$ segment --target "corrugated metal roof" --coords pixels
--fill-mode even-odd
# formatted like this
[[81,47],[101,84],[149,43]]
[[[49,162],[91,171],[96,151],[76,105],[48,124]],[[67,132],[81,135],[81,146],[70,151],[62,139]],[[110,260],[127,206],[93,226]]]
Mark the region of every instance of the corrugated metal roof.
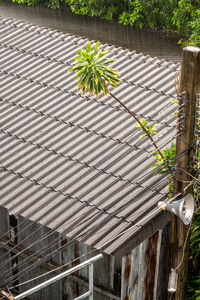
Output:
[[[18,214],[57,230],[97,248],[111,240],[104,248],[105,253],[113,254],[120,248],[147,224],[161,213],[156,207],[158,201],[167,197],[167,177],[155,176],[151,166],[154,161],[152,154],[153,149],[148,138],[140,138],[140,134],[135,127],[135,121],[109,96],[101,95],[99,99],[81,95],[77,90],[74,74],[66,72],[72,64],[78,47],[85,47],[87,40],[16,20],[0,17],[0,70],[1,86],[0,91],[1,117],[1,194],[0,205],[7,207],[12,214]],[[131,109],[141,117],[146,116],[151,124],[158,123],[157,145],[162,146],[173,138],[175,121],[174,115],[175,105],[169,101],[174,95],[174,74],[179,66],[172,63],[107,45],[101,47],[110,50],[109,55],[117,59],[113,67],[119,70],[122,82],[113,92]],[[133,229],[113,240],[114,237],[130,227]]]

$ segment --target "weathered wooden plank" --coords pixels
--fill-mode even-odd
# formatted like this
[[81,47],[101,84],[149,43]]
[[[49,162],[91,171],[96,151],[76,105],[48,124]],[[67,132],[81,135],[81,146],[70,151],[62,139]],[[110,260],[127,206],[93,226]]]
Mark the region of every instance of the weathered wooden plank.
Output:
[[[21,293],[50,278],[56,274],[54,273],[32,281],[31,279],[40,276],[48,271],[48,266],[52,264],[59,265],[73,261],[64,268],[68,269],[94,256],[96,252],[90,252],[93,248],[83,243],[71,240],[67,238],[57,239],[59,235],[55,232],[47,237],[44,236],[50,232],[48,228],[32,222],[19,216],[18,236],[16,241],[19,246],[14,250],[15,254],[19,253],[17,271],[20,276],[19,280],[14,279],[12,285],[19,285],[16,289],[20,293]],[[38,299],[49,300],[53,299],[71,300],[83,294],[88,291],[88,269],[84,268],[72,276],[59,281],[39,291],[34,294],[29,296],[29,299],[34,300],[40,300]],[[94,300],[101,300],[120,299],[114,292],[112,297],[114,282],[114,257],[105,254],[100,263],[95,262],[94,271],[94,283],[96,286],[94,289]],[[45,263],[44,266],[35,265],[40,259],[42,255],[43,257],[63,244],[67,245],[57,255],[53,257],[50,264]],[[8,246],[2,251],[9,251],[14,244],[9,246]],[[54,247],[50,247],[51,242],[56,240]],[[21,249],[27,249],[26,253],[21,253]],[[37,254],[33,258],[32,256],[33,252]],[[31,281],[24,284],[23,283],[30,280]],[[46,251],[42,251],[44,247]],[[78,259],[74,261],[77,257]]]
[[[37,223],[32,222],[29,220],[25,220],[19,228],[19,232],[18,241],[23,248],[30,247],[29,250],[38,254],[45,256],[49,254],[58,248],[60,244],[59,235],[55,232],[50,232],[50,229],[41,225]],[[52,300],[56,299],[57,300],[62,299],[62,281],[59,281],[29,296],[29,299],[34,300]],[[27,260],[21,266],[20,264],[24,260],[19,256],[19,265],[18,272],[24,271],[24,275],[20,277],[19,283],[22,283],[33,278],[42,275],[48,271],[42,266],[42,261],[40,262],[41,266],[34,267],[34,265]],[[21,285],[19,288],[19,292],[21,293],[50,278],[56,274],[50,274],[43,277],[30,282],[25,285]],[[60,264],[61,262],[61,255],[60,251],[51,258],[52,262]],[[25,218],[19,217],[20,222]],[[53,246],[51,246],[51,242],[55,242]],[[33,266],[30,268],[28,267]]]
[[123,244],[123,246],[117,250],[117,252],[111,254],[115,255],[115,267],[119,269],[121,266],[122,257],[126,256],[128,252],[129,253],[138,246],[144,241],[164,227],[171,219],[171,214],[167,211],[163,211],[152,220],[148,223],[142,226],[140,231],[141,232],[137,231],[136,235],[133,236]]
[[170,224],[167,224],[163,229],[162,231],[160,247],[160,252],[158,265],[157,282],[157,287],[154,300],[167,300],[167,291],[169,272],[169,238]]
[[[70,300],[74,299],[74,295],[79,296],[80,294],[80,290],[78,282],[71,281],[69,277],[62,279],[63,298],[63,299]],[[74,260],[76,255],[76,259],[78,257],[77,254],[79,253],[75,253],[76,246],[74,246],[74,241],[66,237],[62,242],[64,244],[66,244],[66,246],[62,251],[62,264],[65,264]],[[73,263],[71,263],[67,264],[65,268],[66,270],[78,264],[79,260],[78,260]]]
[[[29,251],[23,251],[24,249],[18,246],[16,247],[14,243],[10,242],[4,246],[5,249],[10,250],[15,254],[19,254],[20,257],[28,259],[31,262],[36,262],[42,257],[37,255],[32,256],[32,253]],[[45,262],[41,265],[46,269],[46,272],[51,271],[53,271],[52,274],[53,275],[59,274],[64,271],[68,266],[68,270],[69,269],[68,265],[64,267],[60,268],[60,265],[56,263],[51,261],[52,262]],[[117,294],[116,291],[108,291],[104,288],[100,287],[98,287],[94,285],[94,291],[101,295],[107,296],[110,299],[116,300],[120,300],[120,298]],[[65,278],[71,279],[71,284],[73,280],[75,282],[76,282],[83,286],[85,286],[88,290],[88,282],[87,278],[80,277],[80,274],[79,276],[75,274],[72,274]],[[0,245],[2,246],[5,242],[5,240],[1,239],[0,240]],[[68,296],[63,293],[63,299],[64,299]],[[66,251],[67,245],[66,247],[61,251]],[[64,245],[63,241],[62,240],[62,245]],[[116,284],[116,279],[115,282]]]
[[[101,286],[106,288],[106,290],[111,291],[114,289],[114,271],[115,267],[114,265],[115,261],[115,257],[108,255],[104,253],[103,257],[102,259],[97,261],[94,266],[95,266],[94,271],[94,284],[98,286]],[[101,300],[110,300],[110,297],[107,297],[100,294],[98,296],[98,293],[94,299]]]
[[[113,295],[113,297],[111,297],[113,291],[114,279],[114,257],[113,257],[104,254],[104,258],[94,263],[94,300],[105,300],[116,299],[119,297]],[[80,242],[73,241],[72,243],[68,244],[62,252],[62,258],[64,263],[72,261],[66,268],[70,268],[94,256],[97,252],[90,252],[94,249],[92,247]],[[89,287],[81,283],[80,280],[75,282],[70,277],[63,280],[63,291],[64,299],[71,300],[87,292]],[[84,268],[74,274],[81,278],[86,282],[88,282],[88,268]],[[66,238],[65,243],[69,243],[70,239]],[[75,262],[74,260],[77,258],[78,258]],[[97,287],[101,287],[104,289],[99,288]]]
[[156,282],[157,274],[156,270],[158,269],[157,265],[158,257],[158,247],[160,247],[159,238],[159,233],[157,232],[153,235],[147,239],[138,246],[130,253],[123,257],[122,262],[122,269],[121,292],[121,300],[146,300],[153,299],[156,292]]
[[[13,272],[7,271],[11,268],[12,264],[11,262],[7,262],[7,260],[10,260],[11,254],[8,250],[5,250],[1,244],[0,249],[0,270],[1,268],[0,277],[0,285],[6,280],[7,280],[11,277],[12,273]],[[9,219],[9,215],[7,209],[1,206],[0,207],[0,236],[4,236],[3,237],[5,240],[10,239],[10,232]]]

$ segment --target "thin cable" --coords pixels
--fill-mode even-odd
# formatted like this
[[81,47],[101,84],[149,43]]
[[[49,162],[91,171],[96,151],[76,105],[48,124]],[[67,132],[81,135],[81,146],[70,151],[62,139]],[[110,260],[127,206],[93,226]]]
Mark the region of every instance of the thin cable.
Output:
[[[149,173],[150,173],[150,172],[149,171]],[[19,245],[19,244],[18,243],[18,245]]]
[[[119,236],[126,232],[128,232],[126,231],[131,229],[127,229],[127,230],[121,233],[114,237],[114,239],[115,239]],[[137,224],[133,224],[135,225],[130,228],[133,228],[134,226],[138,226],[139,222]],[[104,246],[109,242],[111,241],[109,241],[106,243],[102,245]],[[83,235],[82,233],[82,236],[87,233],[86,231]],[[89,232],[91,230],[90,228]],[[32,264],[31,267],[32,269]],[[105,230],[107,230],[106,228]],[[24,269],[23,271],[25,271]],[[154,214],[154,213],[153,212],[153,214]],[[149,216],[148,215],[148,217],[149,217]],[[66,247],[66,244],[65,245]],[[56,249],[56,251],[57,251],[57,250]]]
[[[94,249],[79,257],[74,260],[76,260],[86,255],[87,255],[92,252],[100,250],[105,247],[105,246],[109,244],[117,238],[124,234],[125,233],[126,233],[135,227],[138,226],[140,227],[142,225],[138,225],[139,223],[139,222],[137,223],[125,230],[118,234],[108,241],[104,243],[105,244],[101,245],[102,246],[98,248],[100,249]],[[62,268],[68,264],[72,263],[74,261],[71,261],[55,269],[45,273],[24,283],[20,284],[21,285],[34,280],[43,276],[48,275],[48,274],[56,271]],[[152,215],[156,214],[154,213],[156,212],[152,212]],[[20,285],[15,285],[17,286],[13,286],[16,287]],[[64,245],[65,247],[68,243]],[[149,219],[149,214],[148,217]],[[23,272],[25,271],[24,269]],[[76,238],[78,238],[77,236]],[[71,240],[70,242],[72,242]]]
[[[36,262],[31,265],[30,265],[24,269],[20,271],[16,274],[12,276],[8,279],[4,281],[3,282],[2,284],[3,288],[7,286],[11,281],[15,281],[17,280],[26,273],[30,270],[32,270],[34,265],[34,267],[36,267],[41,265],[41,263],[46,261],[49,257],[49,256],[52,257],[56,254],[57,254],[57,252],[61,250],[68,245],[74,242],[74,240],[73,240],[71,241],[70,241],[66,244],[53,251],[49,254],[48,254],[44,257],[40,259]],[[18,275],[22,274],[21,275],[21,276]]]
[[[38,243],[39,243],[45,240],[46,238],[51,237],[51,235],[55,234],[55,229],[56,228],[52,229],[38,240],[37,240],[16,254],[12,256],[1,264],[0,263],[0,267],[3,263],[4,265],[12,261],[13,261],[13,259],[18,257],[21,254]],[[16,245],[10,250],[6,253],[6,257],[9,253],[12,253],[17,247],[31,236],[35,234],[37,231],[41,230],[46,226],[44,225],[43,225],[44,227],[37,228],[39,229],[35,231],[25,239]],[[19,267],[22,265],[31,258],[34,257],[37,251],[30,255],[29,254],[29,258],[23,260],[18,266]],[[60,236],[58,236],[58,237],[48,244],[48,248],[52,243],[54,247],[57,243],[54,242],[60,239]],[[84,220],[79,224],[81,224],[87,221],[95,216],[95,214],[93,214],[93,215]],[[10,268],[2,274],[5,274],[16,268],[15,266]],[[40,251],[42,250],[46,251],[46,246],[43,247],[38,250],[39,254],[44,253]],[[72,221],[69,221],[59,228],[60,230]],[[76,217],[75,220],[80,218],[80,216],[78,217]],[[2,255],[1,259],[3,257]],[[33,225],[32,223],[31,225]]]
[[[108,215],[107,219],[108,217],[109,219],[117,214],[122,208],[118,208],[120,209],[115,210],[112,214]],[[84,222],[79,223],[78,225],[79,227],[82,223],[83,224],[94,217],[94,213],[92,216],[84,220],[82,221]],[[57,242],[55,242],[55,239],[52,243],[48,244],[48,246],[49,248],[52,244],[52,246],[57,245]],[[22,265],[27,261],[29,260],[28,258],[24,260],[19,264],[18,263],[18,267]],[[62,229],[61,228],[66,226],[68,224],[66,223],[60,228],[60,225],[58,228]],[[37,254],[35,251],[34,254],[31,255],[31,257],[34,257],[35,254]],[[25,249],[16,255],[22,254],[20,253],[24,251],[28,248]],[[41,249],[37,251],[39,251],[39,254],[41,254]],[[90,231],[93,230],[93,226],[92,228],[88,230]],[[44,251],[46,251],[46,248],[47,247],[42,247],[45,248]],[[126,203],[123,207],[127,206],[127,205]],[[14,249],[11,249],[11,253],[12,251]],[[98,226],[98,224],[94,225],[97,226]],[[59,237],[56,240],[61,238]],[[45,239],[47,236],[44,237],[44,238]],[[143,212],[142,210],[141,215]],[[6,272],[5,270],[4,275]],[[146,211],[146,210],[147,209],[143,210]],[[52,235],[54,233],[53,231]],[[97,231],[100,232],[102,231]],[[31,244],[30,247],[32,246]],[[76,238],[75,236],[74,238]],[[30,258],[30,256],[28,257]],[[104,220],[105,222],[105,219]],[[54,229],[55,231],[55,228]]]
[[49,271],[38,276],[26,281],[11,287],[9,287],[10,290],[15,288],[26,284],[31,282],[48,275],[54,272],[58,271],[63,268],[70,264],[71,264],[77,261],[78,260],[79,260],[87,255],[88,255],[96,251],[100,251],[98,249],[94,249],[90,251],[70,261],[56,268]]
[[[150,171],[149,173],[151,173]],[[143,179],[144,179],[144,178],[143,177]],[[28,225],[28,227],[29,227],[29,226]],[[19,244],[18,243],[18,245],[19,245]]]
[[[28,283],[45,276],[48,275],[53,272],[57,271],[66,266],[87,255],[90,254],[95,251],[99,251],[98,249],[94,249],[90,251],[85,254],[78,257],[71,261],[67,262],[67,263],[56,268],[39,276],[33,278],[29,280],[19,284],[12,287],[9,288],[12,289]],[[136,226],[137,226],[137,224],[133,225]],[[119,235],[120,236],[122,233],[119,234]],[[105,245],[104,243],[102,247]],[[116,236],[115,238],[117,238]]]
[[[12,239],[16,239],[19,235],[20,234],[22,233],[31,226],[33,225],[31,224],[30,224],[24,228],[16,234],[15,234],[8,240],[2,245],[0,245],[0,249],[1,249],[8,244],[14,240]],[[26,219],[24,219],[24,220],[14,227],[11,228],[14,229],[18,229],[18,227],[19,227],[28,220]],[[3,237],[9,234],[10,232],[10,230],[7,232],[1,236],[0,235],[0,240],[4,238]],[[27,239],[26,237],[25,239],[18,244],[19,245],[24,241]],[[7,254],[5,255],[5,253],[2,257],[1,255],[0,258],[4,257],[5,256],[7,256]],[[34,233],[38,230],[34,231],[32,232]],[[28,239],[29,237],[32,235],[29,235]],[[37,221],[39,221],[38,219]],[[1,267],[1,263],[0,265]]]
[[[61,248],[55,250],[49,254],[44,257],[45,258],[40,259],[40,261],[33,264],[25,269],[24,269],[14,276],[13,275],[10,279],[9,277],[9,281],[11,281],[15,278],[19,278],[19,276],[16,276],[20,273],[22,273],[22,275],[30,269],[33,269],[33,266],[37,267],[38,263],[40,266],[41,262],[41,261],[45,260],[50,256],[51,258],[53,253],[55,254],[63,248],[63,246],[59,247]],[[91,228],[83,233],[79,234],[79,236],[75,236],[73,240],[82,237],[90,232],[94,227],[98,226],[96,224],[93,228],[92,228]],[[123,234],[123,232],[113,237],[115,239]],[[139,222],[130,227],[133,228],[134,226],[138,226]],[[105,246],[109,241],[105,243],[100,248],[100,249],[104,246]],[[104,229],[101,231],[106,231],[109,227]],[[127,230],[123,231],[126,232],[131,229],[127,229]],[[149,213],[147,217],[149,218]],[[143,219],[144,220],[146,217],[143,218]],[[147,209],[143,210],[146,211],[146,210]],[[63,245],[66,246],[66,245],[67,244]],[[5,284],[4,281],[3,284]],[[72,242],[71,240],[70,243]],[[153,213],[154,215],[154,212]]]
[[180,170],[184,172],[184,173],[188,175],[192,178],[194,179],[192,180],[198,181],[196,182],[200,183],[200,180],[192,175],[192,174],[189,173],[183,169],[178,169]]
[[182,256],[180,262],[175,269],[176,270],[178,270],[182,263],[184,258],[185,252],[185,250],[187,242],[188,239],[191,226],[191,223],[190,223],[187,233],[184,244],[182,252]]
[[[26,227],[16,235],[15,236],[15,237],[19,235],[19,234],[23,232],[33,224],[30,224]],[[22,243],[27,239],[30,237],[30,236],[24,239],[24,240],[19,243],[18,243],[17,247],[18,246]],[[31,236],[36,232],[39,230],[40,230],[40,228],[38,229],[31,234]],[[144,180],[144,177],[141,176],[143,180]],[[41,220],[41,218],[38,220],[37,221]],[[153,171],[149,172],[150,173]],[[9,241],[6,243],[7,244]]]
[[[11,228],[14,230],[18,229],[18,227],[24,223],[25,223],[26,219],[24,219],[24,220],[15,226]],[[0,239],[4,239],[2,238],[4,237],[10,236],[10,228],[8,231],[0,236]],[[6,244],[10,243],[8,242],[11,241],[18,236],[14,234],[13,237],[11,237],[6,243]],[[0,250],[2,247],[2,245],[0,245]]]

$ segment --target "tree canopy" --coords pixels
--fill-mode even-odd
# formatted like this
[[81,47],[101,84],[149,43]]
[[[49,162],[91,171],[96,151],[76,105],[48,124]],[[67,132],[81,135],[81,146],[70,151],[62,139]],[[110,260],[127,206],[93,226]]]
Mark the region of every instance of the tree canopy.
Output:
[[165,32],[181,34],[183,37],[181,41],[183,45],[189,45],[200,46],[200,0],[121,0],[76,0],[11,0],[11,1],[25,4],[31,6],[44,6],[56,9],[65,4],[69,6],[73,13],[82,15],[95,16],[108,20],[115,20],[124,25],[127,25],[152,28],[165,31]]

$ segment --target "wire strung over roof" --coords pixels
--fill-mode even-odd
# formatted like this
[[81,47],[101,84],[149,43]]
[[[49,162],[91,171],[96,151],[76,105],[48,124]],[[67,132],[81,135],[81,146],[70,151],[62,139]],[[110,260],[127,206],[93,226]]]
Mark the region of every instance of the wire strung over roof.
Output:
[[[72,65],[78,47],[85,47],[87,40],[23,22],[0,17],[0,72],[1,86],[0,95],[1,113],[0,117],[1,123],[0,135],[1,139],[1,194],[0,205],[5,206],[11,214],[20,215],[73,238],[84,242],[109,254],[114,254],[135,236],[143,231],[144,227],[162,214],[157,208],[157,202],[167,198],[167,175],[154,176],[157,172],[150,167],[155,161],[152,154],[154,150],[146,137],[141,138],[133,120],[129,116],[110,96],[100,95],[99,99],[81,95],[77,90],[73,74],[67,72]],[[174,112],[177,106],[170,101],[174,95],[174,74],[179,66],[166,61],[106,45],[101,46],[110,51],[108,55],[117,59],[113,67],[119,71],[122,83],[115,88],[115,95],[119,98],[140,117],[146,117],[151,124],[157,123],[158,133],[156,142],[161,148],[173,140],[176,133]]]

